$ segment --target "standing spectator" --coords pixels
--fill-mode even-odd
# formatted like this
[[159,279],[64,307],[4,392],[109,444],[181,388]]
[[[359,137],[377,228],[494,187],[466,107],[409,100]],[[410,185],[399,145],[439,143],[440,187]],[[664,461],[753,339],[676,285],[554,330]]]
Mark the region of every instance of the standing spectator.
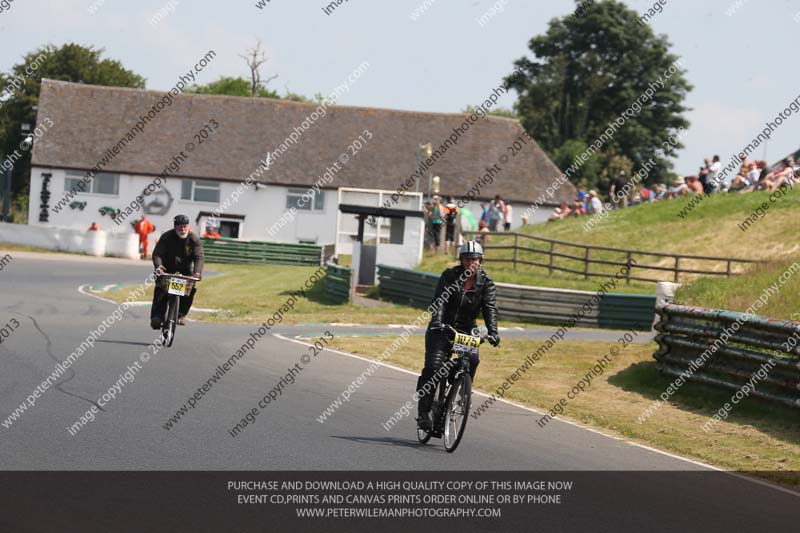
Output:
[[141,218],[134,226],[134,230],[139,236],[139,243],[142,250],[142,259],[146,259],[149,253],[149,246],[148,235],[156,230],[155,226],[147,219],[146,214],[142,214]]
[[431,209],[431,233],[432,241],[431,243],[433,252],[438,254],[441,238],[441,232],[444,220],[444,208],[441,204],[440,198],[438,195],[434,197]]
[[489,204],[486,202],[481,202],[480,207],[481,205],[481,216],[479,220],[485,222],[488,227],[489,219]]
[[490,239],[490,235],[488,235],[489,231],[490,231],[486,223],[482,219],[479,223],[479,235],[477,239],[484,247]]
[[88,229],[88,231],[99,231],[99,227],[97,223],[93,221]]
[[700,183],[702,184],[703,189],[705,193],[710,194],[713,190],[713,185],[709,176],[710,172],[710,160],[706,158],[704,162],[703,166],[701,166],[698,174]]
[[445,221],[445,254],[449,256],[451,247],[454,243],[455,237],[456,224],[458,220],[458,216],[459,212],[458,208],[454,202],[452,197],[448,197],[448,203],[445,208],[445,213],[444,217]]
[[[709,167],[709,174],[708,176],[712,185],[713,191],[723,191],[728,189],[730,183],[727,177],[723,177],[720,175],[721,167],[720,159],[718,155],[713,155],[712,163]],[[722,183],[718,183],[721,179]]]
[[491,232],[497,232],[498,224],[502,221],[505,204],[501,199],[500,195],[495,195],[494,201],[490,202],[489,206],[488,225]]
[[510,202],[505,203],[504,220],[504,229],[506,232],[510,231],[511,226],[513,218],[513,211]]
[[611,202],[615,209],[627,208],[628,205],[629,187],[630,180],[626,176],[624,169],[619,174],[615,181],[612,183],[610,192]]

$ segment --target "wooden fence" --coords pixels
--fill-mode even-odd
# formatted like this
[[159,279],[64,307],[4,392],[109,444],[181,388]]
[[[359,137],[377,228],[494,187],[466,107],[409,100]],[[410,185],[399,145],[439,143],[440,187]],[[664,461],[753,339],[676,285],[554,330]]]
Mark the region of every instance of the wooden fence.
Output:
[[[622,267],[629,266],[626,278],[628,284],[631,280],[649,282],[671,281],[678,283],[680,274],[729,276],[734,274],[734,265],[757,263],[761,262],[756,260],[681,254],[675,254],[574,243],[514,232],[493,233],[464,232],[465,237],[474,236],[488,236],[492,239],[508,242],[510,244],[495,244],[487,243],[484,247],[486,254],[485,261],[489,263],[511,263],[514,270],[520,265],[544,268],[551,274],[555,271],[566,272],[587,277],[608,277],[609,272],[592,271],[591,265],[600,265]],[[669,272],[672,279],[657,279],[636,274],[637,270],[642,271]],[[681,267],[688,262],[711,262],[722,268],[714,269],[706,269]],[[562,264],[556,264],[556,259],[565,259],[582,263],[582,268],[571,268]],[[492,251],[510,251],[510,257],[501,257],[505,254],[489,253]],[[656,257],[661,264],[648,263],[646,259]],[[541,260],[531,260],[522,254],[533,254],[535,259],[544,256]],[[619,254],[617,259],[607,257]],[[544,247],[536,247],[540,242]],[[605,252],[601,258],[599,252]],[[666,261],[672,265],[662,264]]]

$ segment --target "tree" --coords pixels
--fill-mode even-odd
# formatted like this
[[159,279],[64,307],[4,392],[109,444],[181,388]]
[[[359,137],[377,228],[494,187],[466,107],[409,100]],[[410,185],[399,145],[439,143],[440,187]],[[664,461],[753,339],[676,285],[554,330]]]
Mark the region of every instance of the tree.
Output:
[[[594,154],[583,163],[571,176],[574,184],[590,188],[596,187],[597,182],[597,178],[600,173],[603,166],[602,156],[598,154]],[[572,165],[576,158],[587,151],[588,146],[583,140],[573,139],[567,141],[554,151],[552,159],[555,164],[561,169],[565,169]]]
[[[657,164],[650,173],[647,182],[663,181],[672,166],[670,161],[657,155],[656,151],[668,137],[682,127],[688,127],[688,121],[681,115],[688,110],[682,103],[692,87],[686,80],[676,55],[669,52],[670,44],[665,36],[656,36],[649,25],[641,24],[637,13],[616,0],[600,0],[592,3],[580,2],[582,12],[551,20],[546,34],[533,37],[528,43],[534,59],[523,57],[514,62],[518,73],[513,73],[504,79],[519,95],[514,108],[522,118],[522,124],[548,153],[555,154],[569,141],[578,140],[589,146],[599,139],[608,126],[637,101],[641,110],[625,118],[625,122],[598,151],[606,161],[611,153],[626,156],[638,169],[651,158]],[[681,143],[665,151],[665,157],[674,156]],[[642,95],[655,85],[655,93],[642,101]]]
[[207,84],[198,86],[196,85],[187,88],[185,92],[190,93],[221,95],[249,97],[280,98],[277,92],[262,87],[258,87],[255,95],[252,95],[251,82],[241,77],[227,77],[223,76],[218,79]]
[[29,124],[32,130],[35,125],[36,114],[42,78],[88,84],[140,88],[145,88],[145,79],[124,67],[119,61],[101,58],[105,50],[68,43],[59,48],[49,44],[26,54],[21,62],[13,66],[10,72],[0,74],[0,97],[3,101],[0,111],[0,154],[12,154],[16,148],[22,156],[14,165],[13,192],[14,196],[27,193],[30,180],[30,150],[18,150],[23,139],[22,124]]
[[[491,110],[486,114],[490,115],[514,119],[520,119],[519,115],[518,115],[512,110],[500,107]],[[468,105],[460,112],[465,113],[472,113],[476,111],[477,107],[472,105]]]
[[259,91],[263,88],[271,81],[277,78],[278,74],[273,75],[268,77],[265,81],[261,81],[260,67],[269,60],[261,49],[261,41],[258,40],[255,48],[248,50],[246,55],[240,55],[246,62],[250,70],[251,78],[251,92],[250,96],[256,97]]

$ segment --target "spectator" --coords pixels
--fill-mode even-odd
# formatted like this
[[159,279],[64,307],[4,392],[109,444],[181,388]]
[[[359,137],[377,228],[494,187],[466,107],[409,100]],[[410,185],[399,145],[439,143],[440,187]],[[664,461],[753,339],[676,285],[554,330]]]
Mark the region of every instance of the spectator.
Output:
[[491,237],[489,234],[490,231],[485,221],[481,220],[479,223],[479,230],[480,236],[476,237],[483,247],[488,243]]
[[705,158],[704,161],[704,165],[700,167],[699,174],[699,180],[705,192],[708,193],[712,192],[712,187],[709,176],[710,172],[710,167],[711,163],[709,159]]
[[730,184],[727,177],[723,177],[720,175],[721,167],[720,159],[718,155],[713,155],[712,163],[709,168],[709,178],[712,185],[712,192],[717,191],[722,191],[727,190]]
[[572,212],[571,211],[571,216],[579,216],[584,215],[586,214],[586,210],[583,206],[580,201],[576,199],[573,203]]
[[510,230],[513,218],[513,210],[510,202],[505,203],[504,220],[504,231],[508,232]]
[[605,210],[601,201],[598,197],[596,191],[592,190],[589,193],[589,201],[591,208],[591,214],[597,214],[601,213]]
[[740,170],[740,172],[733,181],[729,190],[731,192],[745,192],[751,190],[751,186],[758,180],[758,173],[755,162],[749,162],[745,171]]
[[488,226],[489,220],[489,204],[486,202],[481,202],[480,207],[481,205],[481,216],[479,220],[485,222]]
[[500,196],[501,195],[496,195],[493,201],[489,203],[488,225],[491,232],[497,232],[498,224],[502,221],[505,205]]
[[202,236],[203,238],[217,239],[221,238],[221,235],[217,232],[215,228],[212,224],[208,223],[207,225],[206,223],[206,229]]
[[627,208],[628,206],[629,187],[630,181],[626,176],[624,169],[619,174],[615,181],[612,183],[610,191],[610,200],[615,209]]
[[776,189],[784,185],[793,185],[794,169],[794,162],[790,157],[782,161],[780,170],[773,172],[770,182],[770,190]]
[[704,194],[704,189],[697,176],[692,175],[685,177],[685,182],[689,193],[698,194]]
[[433,197],[433,203],[431,209],[431,233],[432,241],[431,243],[433,252],[438,254],[441,238],[441,232],[444,221],[444,208],[441,204],[440,198],[438,195]]
[[134,224],[134,231],[139,235],[139,242],[142,253],[141,259],[147,259],[149,252],[149,244],[148,235],[156,230],[155,226],[147,219],[146,214],[142,214],[141,219]]
[[97,223],[93,221],[88,229],[88,231],[99,231],[99,227]]
[[553,213],[549,216],[549,221],[564,219],[570,215],[572,211],[568,205],[567,201],[563,201],[560,207],[555,209]]
[[459,212],[458,208],[451,197],[448,197],[448,204],[444,207],[445,231],[445,254],[449,256],[451,247],[454,243],[456,226]]
[[768,170],[766,161],[761,160],[757,162],[757,167],[759,170],[759,176],[758,180],[753,189],[757,191],[760,190],[767,190],[768,188],[770,172]]

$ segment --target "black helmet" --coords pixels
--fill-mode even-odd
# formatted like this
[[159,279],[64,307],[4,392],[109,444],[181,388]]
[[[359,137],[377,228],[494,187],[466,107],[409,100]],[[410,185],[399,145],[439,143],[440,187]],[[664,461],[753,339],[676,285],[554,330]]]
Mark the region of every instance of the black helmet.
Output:
[[174,226],[183,225],[187,225],[189,224],[189,220],[187,216],[185,215],[178,215],[174,217]]

